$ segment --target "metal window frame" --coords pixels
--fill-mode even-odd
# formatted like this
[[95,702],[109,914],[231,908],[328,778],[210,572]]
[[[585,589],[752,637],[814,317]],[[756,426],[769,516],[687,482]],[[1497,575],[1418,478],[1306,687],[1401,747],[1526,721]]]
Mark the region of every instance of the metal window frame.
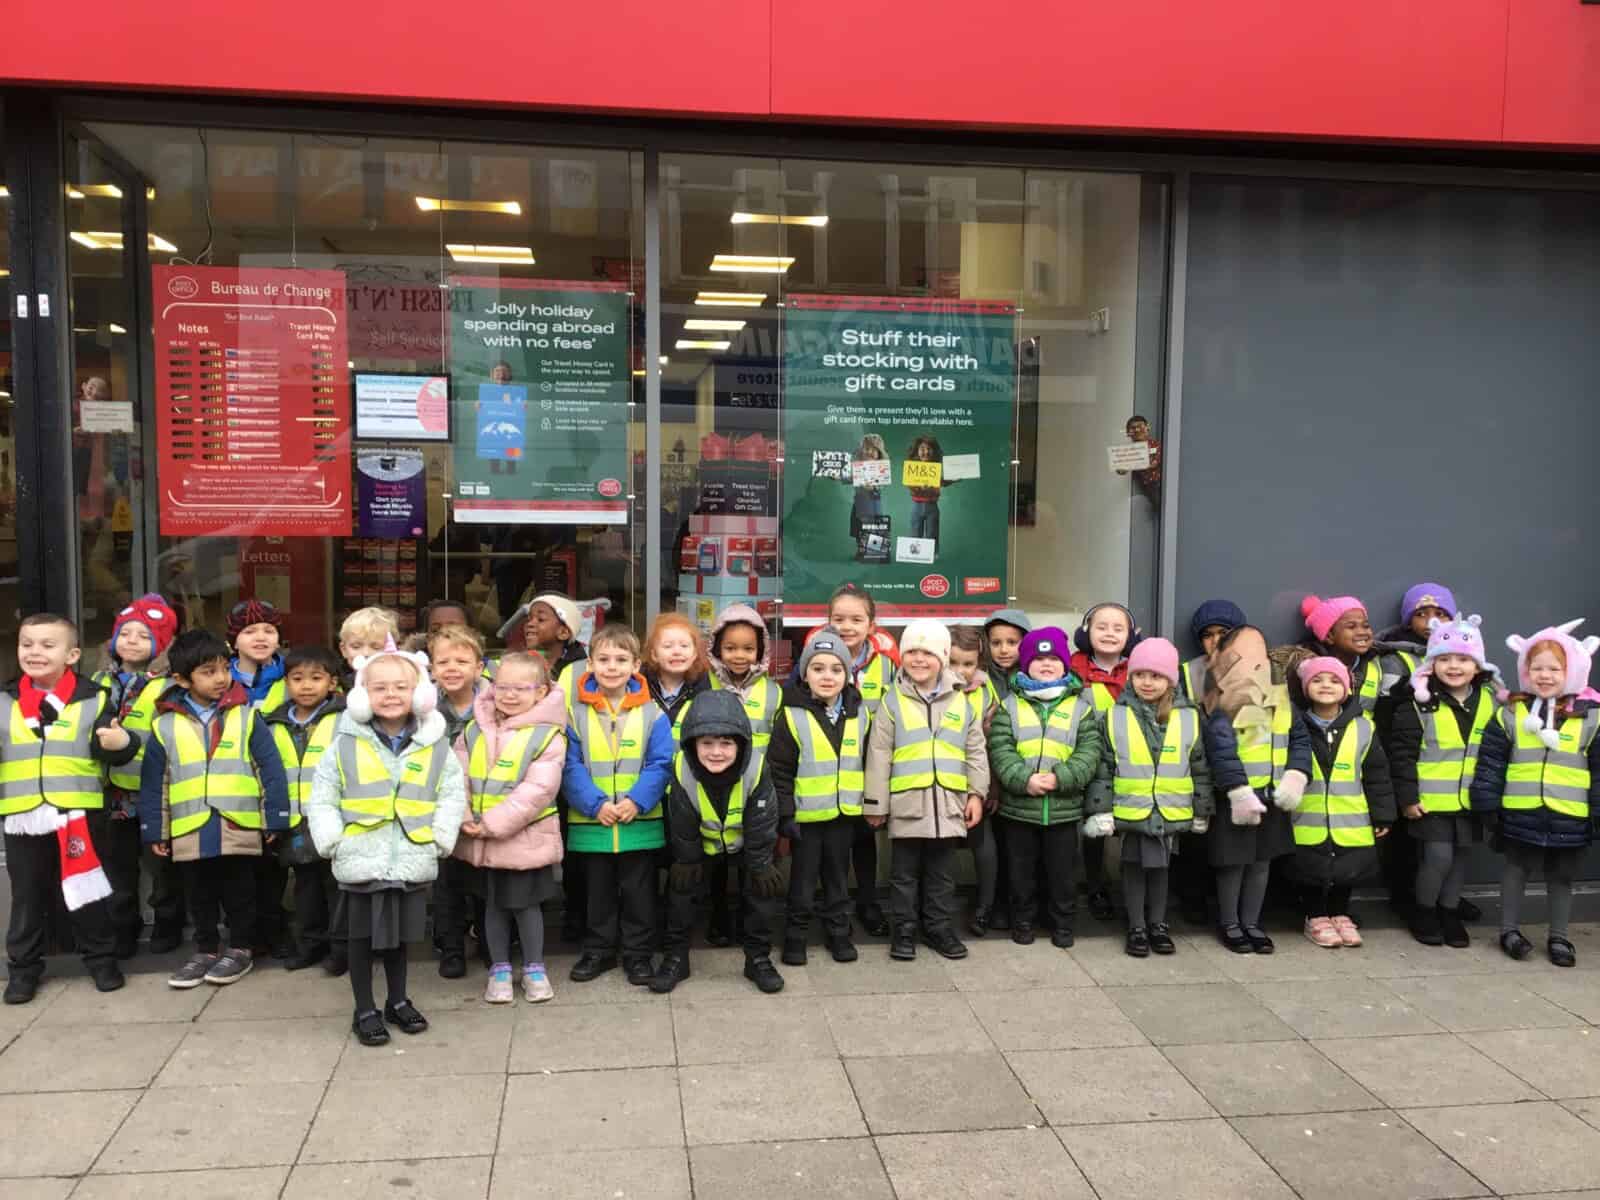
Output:
[[[642,152],[645,161],[646,397],[646,615],[653,619],[661,604],[661,380],[659,363],[661,262],[660,163],[662,156],[684,154],[1133,173],[1165,181],[1171,188],[1164,270],[1161,417],[1164,482],[1154,565],[1157,628],[1169,636],[1176,627],[1176,528],[1181,496],[1182,398],[1190,183],[1194,175],[1323,180],[1513,190],[1600,191],[1600,175],[1589,156],[1518,149],[1358,144],[1255,143],[1253,155],[1240,154],[1238,141],[1115,139],[948,129],[929,130],[691,122],[664,118],[567,118],[534,112],[486,114],[447,108],[21,90],[4,94],[7,167],[60,172],[63,135],[68,123],[110,122],[525,144]],[[70,406],[42,405],[27,441],[33,479],[53,487],[53,504],[34,493],[40,514],[54,512],[69,537],[49,536],[40,521],[25,559],[24,591],[76,609],[78,601],[76,545],[70,477]],[[67,281],[62,190],[36,196],[23,232],[39,244],[24,250],[32,291],[48,290],[59,314],[64,311]],[[19,390],[55,395],[71,376],[64,330],[43,344],[29,330],[28,347],[38,365],[38,385],[21,383],[23,354],[17,353]],[[1130,567],[1129,588],[1149,596],[1149,570]],[[23,495],[24,440],[18,436],[18,495]],[[13,123],[29,132],[14,146]]]

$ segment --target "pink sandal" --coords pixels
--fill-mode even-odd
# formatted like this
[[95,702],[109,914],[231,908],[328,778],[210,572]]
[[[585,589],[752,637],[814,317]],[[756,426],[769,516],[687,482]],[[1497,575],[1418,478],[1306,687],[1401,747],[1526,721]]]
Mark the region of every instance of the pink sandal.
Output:
[[1345,944],[1331,919],[1326,917],[1307,917],[1304,928],[1304,935],[1315,944],[1325,948],[1337,948]]
[[1346,915],[1331,917],[1332,926],[1344,947],[1358,947],[1362,945],[1362,938],[1359,930],[1351,918]]

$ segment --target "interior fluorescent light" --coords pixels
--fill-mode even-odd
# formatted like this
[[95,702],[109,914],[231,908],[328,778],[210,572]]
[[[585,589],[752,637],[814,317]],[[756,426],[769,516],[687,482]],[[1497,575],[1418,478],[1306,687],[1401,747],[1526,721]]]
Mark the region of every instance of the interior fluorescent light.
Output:
[[0,278],[4,278],[9,277],[10,273],[9,269],[5,268],[0,268]]
[[126,334],[126,329],[117,323],[112,322],[108,324],[108,328],[111,333],[117,335]]
[[678,339],[675,343],[675,349],[682,350],[697,350],[726,351],[732,343],[725,340],[704,340]]
[[494,263],[524,265],[533,265],[535,260],[531,247],[472,244],[447,244],[446,248],[455,261],[465,263]]
[[731,214],[730,220],[732,224],[752,224],[824,227],[829,223],[828,215],[818,215],[800,216],[736,211]]
[[766,298],[766,293],[700,291],[693,302],[698,306],[759,307]]
[[743,329],[747,324],[746,320],[691,318],[684,322],[684,330],[695,331],[714,331],[735,332]]
[[643,377],[647,374],[646,370],[642,368],[633,369],[632,374],[635,377]]
[[10,194],[6,186],[0,185],[0,199],[4,199],[8,198]]
[[660,355],[658,361],[659,365],[664,366],[669,364],[670,358],[666,355]]
[[124,194],[119,187],[113,184],[80,184],[66,186],[66,195],[72,199],[82,199],[86,197],[96,197],[121,198]]
[[488,201],[443,199],[419,195],[414,198],[418,208],[424,212],[447,211],[493,213],[511,215],[521,215],[522,207],[518,201]]
[[790,268],[795,260],[792,256],[761,256],[726,254],[717,254],[710,266],[710,270],[719,272],[783,274]]
[[154,200],[156,197],[156,190],[154,186],[148,186],[145,191],[146,200]]
[[[121,250],[123,246],[122,232],[112,231],[72,231],[69,236],[75,242],[91,250]],[[148,248],[152,251],[175,253],[178,247],[166,239],[154,233],[148,233],[147,238]]]

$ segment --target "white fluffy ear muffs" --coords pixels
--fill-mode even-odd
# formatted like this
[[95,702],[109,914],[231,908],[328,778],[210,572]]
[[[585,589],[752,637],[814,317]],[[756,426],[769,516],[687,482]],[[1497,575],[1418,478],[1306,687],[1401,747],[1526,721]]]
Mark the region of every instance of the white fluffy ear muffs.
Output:
[[371,655],[354,659],[355,685],[346,697],[346,711],[358,722],[369,723],[374,717],[370,697],[365,686],[365,675],[369,666],[380,657],[397,657],[411,664],[417,672],[419,681],[413,692],[411,703],[412,712],[420,719],[437,710],[438,693],[436,685],[431,680],[429,659],[423,651],[409,653],[396,649],[392,637],[387,639],[385,649]]
[[425,669],[421,675],[419,684],[413,694],[412,703],[412,712],[421,719],[437,709],[438,691]]

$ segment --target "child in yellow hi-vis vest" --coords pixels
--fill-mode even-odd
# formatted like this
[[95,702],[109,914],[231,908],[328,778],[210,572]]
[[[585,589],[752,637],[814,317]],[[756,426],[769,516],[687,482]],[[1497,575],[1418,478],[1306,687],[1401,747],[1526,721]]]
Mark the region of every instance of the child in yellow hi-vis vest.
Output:
[[1122,887],[1129,920],[1124,951],[1135,958],[1176,952],[1166,920],[1171,858],[1176,853],[1179,834],[1206,831],[1213,806],[1211,779],[1201,734],[1199,712],[1179,691],[1179,659],[1176,647],[1164,638],[1142,640],[1129,655],[1127,685],[1105,717],[1105,737],[1100,774],[1090,792],[1084,832],[1089,839],[1122,832],[1121,863]]
[[275,741],[289,781],[290,831],[276,846],[282,864],[293,871],[294,908],[299,927],[297,948],[284,965],[288,971],[301,970],[326,961],[329,974],[339,975],[347,966],[347,937],[330,864],[318,854],[304,820],[303,806],[320,760],[331,745],[345,703],[337,688],[342,663],[333,652],[319,645],[292,649],[285,658],[285,679],[289,698],[281,707],[260,714]]
[[1506,643],[1518,656],[1519,691],[1507,697],[1498,718],[1485,729],[1470,795],[1473,809],[1494,821],[1493,847],[1503,853],[1501,948],[1511,959],[1525,959],[1534,948],[1518,927],[1527,878],[1535,869],[1544,871],[1549,899],[1548,959],[1558,967],[1574,967],[1577,955],[1568,934],[1574,873],[1593,837],[1593,822],[1600,808],[1600,696],[1588,684],[1594,652],[1600,648],[1600,637],[1573,637],[1579,619],[1524,637],[1512,635]]
[[[356,1007],[351,1027],[362,1045],[380,1046],[389,1042],[388,1024],[408,1034],[422,1033],[429,1025],[407,995],[405,944],[424,937],[427,886],[437,877],[439,860],[451,854],[466,809],[463,772],[445,737],[445,721],[436,710],[438,692],[428,678],[426,653],[401,653],[390,640],[379,654],[357,658],[355,680],[331,745],[318,764],[303,811],[318,852],[330,859],[346,905],[350,978]],[[383,961],[388,991],[381,1014],[374,1000],[372,970],[375,955]]]
[[[158,703],[141,770],[140,817],[142,837],[160,855],[174,861],[195,928],[195,955],[167,980],[176,989],[235,983],[252,969],[257,920],[257,868],[265,846],[289,828],[289,798],[284,768],[271,735],[243,687],[231,675],[227,644],[208,630],[193,630],[177,636],[168,651],[172,682]],[[218,922],[225,910],[230,944],[220,943]]]
[[925,940],[938,954],[957,960],[969,952],[953,929],[955,852],[981,818],[989,783],[989,766],[981,720],[949,665],[950,632],[936,621],[920,620],[908,625],[901,639],[901,668],[873,719],[866,761],[863,813],[874,828],[887,825],[890,839],[893,922],[890,958],[913,960],[919,914]]
[[1350,670],[1338,657],[1320,656],[1302,661],[1296,671],[1307,704],[1303,716],[1311,740],[1312,769],[1305,793],[1291,814],[1295,846],[1290,872],[1300,885],[1307,939],[1324,948],[1355,947],[1363,943],[1358,927],[1348,913],[1353,886],[1376,874],[1378,867],[1377,842],[1388,835],[1396,816],[1387,759],[1371,718],[1363,711],[1360,697],[1352,694]]
[[511,956],[511,929],[515,922],[523,954],[522,994],[529,1003],[546,1002],[555,996],[545,970],[542,903],[560,894],[554,865],[562,861],[563,847],[557,808],[566,750],[564,692],[554,684],[542,656],[515,651],[503,657],[492,684],[475,696],[473,718],[456,743],[456,753],[467,775],[468,809],[453,855],[472,867],[468,885],[484,899],[483,936],[492,961],[484,997],[487,1003],[511,1003],[515,997]]

